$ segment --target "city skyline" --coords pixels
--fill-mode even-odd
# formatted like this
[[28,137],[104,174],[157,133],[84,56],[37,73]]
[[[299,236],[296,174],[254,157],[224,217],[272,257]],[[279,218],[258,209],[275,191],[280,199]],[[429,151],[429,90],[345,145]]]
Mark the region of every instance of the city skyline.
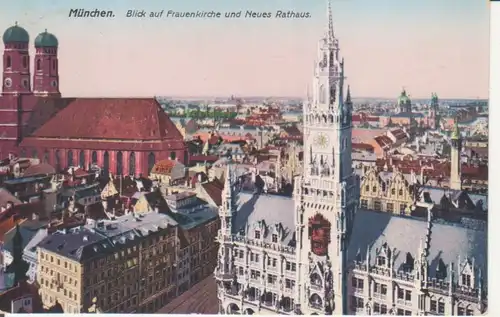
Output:
[[[17,22],[30,33],[30,50],[33,57],[33,41],[37,34],[47,29],[59,38],[59,55],[60,86],[63,96],[87,97],[92,96],[196,96],[259,95],[304,97],[313,71],[317,38],[324,32],[325,0],[315,0],[307,3],[296,0],[267,2],[261,0],[249,2],[216,0],[208,3],[193,0],[177,3],[170,1],[151,1],[141,7],[127,2],[108,2],[105,7],[96,1],[66,3],[58,0],[44,5],[31,0],[24,5],[18,4],[10,5],[0,14],[3,30]],[[489,17],[486,3],[469,0],[460,0],[460,4],[446,0],[435,3],[431,1],[408,1],[404,4],[390,0],[379,1],[375,4],[366,0],[339,1],[332,2],[335,27],[346,62],[347,82],[351,85],[353,97],[396,98],[404,86],[413,98],[429,98],[431,92],[437,92],[442,99],[488,99],[489,51]],[[197,20],[166,20],[124,18],[127,9],[143,9],[148,11],[173,10],[179,11],[206,10],[233,11],[238,9],[260,11],[291,10],[311,12],[312,19],[263,20],[251,19]],[[67,18],[70,8],[113,10],[117,16],[114,20]],[[133,65],[124,68],[125,62]]]

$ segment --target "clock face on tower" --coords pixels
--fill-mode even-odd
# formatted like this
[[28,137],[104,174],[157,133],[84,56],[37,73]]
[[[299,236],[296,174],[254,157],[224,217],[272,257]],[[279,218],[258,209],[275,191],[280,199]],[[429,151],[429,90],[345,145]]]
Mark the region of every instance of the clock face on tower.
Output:
[[323,149],[327,147],[329,143],[329,139],[327,135],[323,133],[320,132],[315,135],[313,141],[315,146],[316,146]]

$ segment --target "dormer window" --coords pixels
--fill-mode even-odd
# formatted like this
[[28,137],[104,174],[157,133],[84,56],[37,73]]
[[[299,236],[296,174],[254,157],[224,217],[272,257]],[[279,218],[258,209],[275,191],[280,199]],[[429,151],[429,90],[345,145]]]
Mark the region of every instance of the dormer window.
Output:
[[261,232],[259,230],[255,230],[255,236],[254,234],[255,238],[256,239],[260,239],[261,237]]
[[462,274],[461,276],[462,282],[462,286],[471,287],[471,276],[468,274]]
[[385,256],[378,256],[377,259],[377,265],[380,266],[386,266],[386,260]]
[[273,243],[277,243],[278,241],[278,235],[276,234],[272,234],[272,241]]

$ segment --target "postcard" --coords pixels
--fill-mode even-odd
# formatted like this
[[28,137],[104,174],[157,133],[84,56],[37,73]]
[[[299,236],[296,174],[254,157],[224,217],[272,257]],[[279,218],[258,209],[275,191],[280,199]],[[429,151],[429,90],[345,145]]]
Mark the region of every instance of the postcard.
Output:
[[489,8],[478,0],[397,0],[153,1],[26,1],[3,6],[0,22],[2,39],[0,118],[0,313],[234,314],[337,315],[479,315],[488,312],[488,255]]

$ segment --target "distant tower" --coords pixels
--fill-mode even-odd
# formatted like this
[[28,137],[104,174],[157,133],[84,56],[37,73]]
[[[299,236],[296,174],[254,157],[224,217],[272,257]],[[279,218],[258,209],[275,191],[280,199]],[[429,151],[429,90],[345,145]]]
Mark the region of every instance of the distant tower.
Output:
[[400,113],[410,113],[412,112],[411,105],[411,100],[405,89],[403,87],[401,94],[398,99],[398,103],[397,105],[399,114]]
[[438,121],[439,121],[438,117],[439,105],[439,101],[438,97],[436,93],[432,93],[431,100],[431,102],[429,112],[430,121],[431,125],[430,125],[432,129],[437,129]]
[[462,137],[459,128],[457,119],[455,119],[455,125],[452,132],[451,137],[451,162],[450,185],[450,189],[458,190],[462,190],[461,177],[461,157],[462,141]]
[[31,93],[30,76],[29,40],[29,33],[23,28],[19,26],[16,24],[5,31],[3,35],[3,40],[5,47],[3,55],[2,95],[26,94]]
[[45,32],[39,34],[35,40],[35,50],[36,48],[34,67],[35,69],[33,78],[34,94],[40,96],[60,96],[58,68],[58,59],[57,55],[58,49],[58,40],[53,34],[49,33],[45,29]]

